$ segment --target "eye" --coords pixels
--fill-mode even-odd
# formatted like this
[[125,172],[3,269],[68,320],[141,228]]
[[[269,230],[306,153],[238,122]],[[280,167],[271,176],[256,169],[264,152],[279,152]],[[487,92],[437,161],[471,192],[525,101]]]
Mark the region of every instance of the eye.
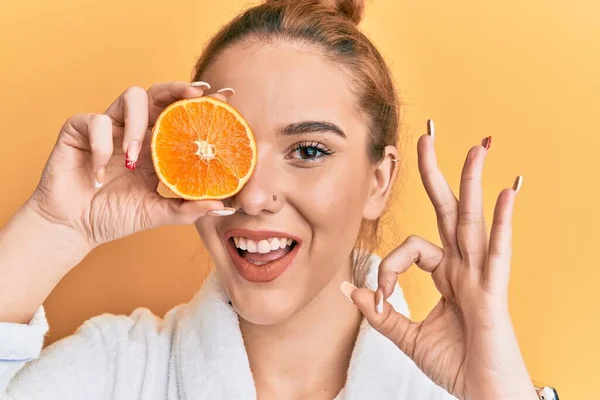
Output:
[[320,142],[300,142],[293,147],[290,152],[287,158],[295,159],[310,162],[328,156],[334,153]]

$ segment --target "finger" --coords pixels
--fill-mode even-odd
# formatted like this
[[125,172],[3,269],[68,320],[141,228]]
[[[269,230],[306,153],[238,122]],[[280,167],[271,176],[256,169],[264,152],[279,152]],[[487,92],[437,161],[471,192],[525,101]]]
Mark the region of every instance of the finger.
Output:
[[459,252],[456,234],[456,229],[458,218],[458,202],[449,185],[438,167],[431,137],[428,135],[422,135],[419,140],[417,145],[418,149],[418,164],[421,177],[426,191],[434,207],[437,216],[438,228],[441,240],[444,248],[453,253]]
[[398,275],[404,272],[414,263],[420,268],[427,272],[432,273],[439,264],[443,258],[443,250],[436,245],[416,235],[411,235],[399,246],[384,258],[380,264],[378,271],[378,287],[382,292],[386,300],[393,292],[398,279]]
[[485,229],[483,206],[483,193],[481,181],[486,149],[480,145],[471,148],[467,155],[463,168],[460,185],[459,204],[459,217],[457,229],[457,239],[461,256],[465,260],[467,265],[483,267],[487,250],[487,233]]
[[95,187],[101,187],[104,182],[105,172],[113,152],[113,131],[112,120],[107,116],[103,114],[81,114],[73,117],[68,120],[65,127],[65,131],[69,134],[70,138],[67,142],[71,146],[90,151],[91,155],[92,172],[95,177]]
[[140,87],[133,86],[129,88],[120,96],[116,99],[106,111],[105,114],[111,117],[115,124],[123,126],[124,132],[122,147],[123,152],[126,153],[126,166],[130,169],[134,169],[148,128],[148,96],[146,91]]
[[95,179],[95,187],[100,188],[104,183],[106,170],[113,153],[113,129],[112,120],[107,116],[103,114],[97,114],[91,117],[89,124],[89,139],[91,151],[92,165],[92,169]]
[[216,92],[208,96],[222,101],[227,102],[229,98],[233,96],[235,93],[234,89],[227,87],[220,89]]
[[512,230],[511,222],[515,196],[516,194],[515,189],[517,189],[522,181],[522,177],[520,175],[515,181],[515,185],[513,189],[504,189],[499,195],[496,203],[490,236],[490,242],[488,255],[487,266],[484,276],[486,287],[498,293],[507,293],[510,273],[510,269]]
[[216,216],[223,216],[232,215],[236,209],[225,208],[223,202],[216,200],[191,201],[180,199],[169,199],[163,198],[157,195],[157,210],[152,210],[153,227],[168,225],[190,224],[207,215]]
[[229,87],[225,87],[220,89],[215,93],[225,97],[228,98],[234,95],[235,94],[235,90],[233,88]]
[[414,336],[411,333],[417,325],[408,318],[395,310],[390,303],[382,299],[380,309],[381,313],[377,312],[376,307],[374,307],[375,301],[375,293],[367,288],[359,288],[353,290],[350,294],[350,298],[359,309],[373,328],[393,342],[397,346],[410,357],[413,352],[414,344],[413,340]]
[[182,81],[175,81],[173,82],[162,82],[154,84],[148,91],[149,123],[152,126],[162,111],[171,104],[179,100],[192,98],[202,96],[206,90],[211,89],[208,83],[200,81],[190,83]]

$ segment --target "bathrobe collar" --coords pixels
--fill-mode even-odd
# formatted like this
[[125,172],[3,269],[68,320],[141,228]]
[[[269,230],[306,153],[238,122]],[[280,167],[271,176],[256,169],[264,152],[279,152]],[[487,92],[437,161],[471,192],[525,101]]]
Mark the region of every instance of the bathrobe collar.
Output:
[[[255,400],[257,396],[252,374],[239,325],[238,315],[229,303],[229,299],[215,273],[211,272],[202,288],[196,295],[185,310],[179,325],[174,345],[174,366],[177,371],[179,397],[183,399],[213,400],[218,399]],[[392,393],[397,392],[402,376],[402,369],[412,363],[393,343],[373,329],[363,317],[349,366],[346,385],[335,400],[389,399]],[[369,267],[366,282],[368,288],[375,290],[377,286],[377,272],[381,259],[374,254],[369,257]],[[405,315],[409,315],[408,307],[400,287],[397,284],[395,290],[388,300],[396,310]],[[409,373],[404,379],[409,379]]]

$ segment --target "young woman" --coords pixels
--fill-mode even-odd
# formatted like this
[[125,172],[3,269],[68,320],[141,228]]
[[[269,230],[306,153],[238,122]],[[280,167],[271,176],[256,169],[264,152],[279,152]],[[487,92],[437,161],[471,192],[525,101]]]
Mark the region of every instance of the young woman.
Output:
[[[101,114],[76,115],[65,122],[35,192],[0,232],[0,371],[1,399],[465,399],[536,399],[509,317],[507,295],[511,250],[511,214],[521,178],[498,196],[489,244],[482,209],[481,175],[490,138],[468,150],[457,200],[436,164],[433,127],[418,140],[419,171],[436,213],[443,249],[418,236],[411,236],[382,261],[373,253],[378,225],[397,174],[399,107],[389,70],[374,45],[356,28],[365,7],[360,0],[271,1],[251,8],[229,23],[210,42],[196,65],[193,83],[159,83],[146,90],[132,86]],[[40,352],[47,324],[41,304],[59,281],[96,246],[137,232],[162,225],[194,223],[216,267],[193,301],[170,310],[162,320],[141,308],[126,316],[103,315],[89,320],[75,333]],[[148,148],[150,128],[162,109],[174,101],[208,94],[230,102],[245,116],[256,135],[259,157],[254,175],[240,193],[224,201],[190,201],[160,198]],[[429,272],[443,297],[424,322],[413,323],[396,277],[414,263]]]

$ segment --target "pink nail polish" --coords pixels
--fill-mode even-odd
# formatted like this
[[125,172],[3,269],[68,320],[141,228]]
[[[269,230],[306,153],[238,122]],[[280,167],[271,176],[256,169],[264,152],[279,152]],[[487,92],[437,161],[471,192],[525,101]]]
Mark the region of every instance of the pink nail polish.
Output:
[[492,136],[489,136],[483,139],[481,144],[486,150],[486,151],[490,148],[492,140]]
[[136,162],[131,160],[130,161],[129,153],[126,157],[125,164],[126,168],[133,171],[136,167]]
[[139,143],[136,139],[128,145],[128,149],[126,155],[125,166],[130,170],[135,170],[139,154]]

